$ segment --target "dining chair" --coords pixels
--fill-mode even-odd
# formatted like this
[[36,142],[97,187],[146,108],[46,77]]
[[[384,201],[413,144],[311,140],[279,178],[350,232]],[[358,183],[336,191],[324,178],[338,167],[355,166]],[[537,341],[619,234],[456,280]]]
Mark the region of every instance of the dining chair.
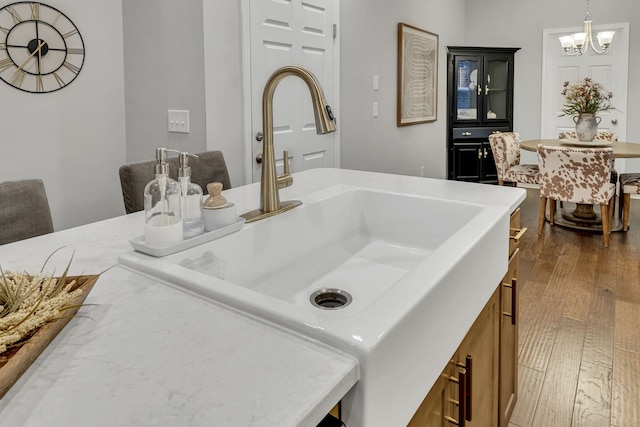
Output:
[[585,204],[599,204],[602,223],[604,247],[608,247],[613,215],[613,202],[616,189],[614,184],[610,182],[613,159],[613,149],[609,147],[603,148],[593,148],[557,147],[545,146],[541,144],[537,146],[540,186],[540,204],[538,230],[538,236],[542,235],[545,219],[547,199],[551,201],[549,205],[549,223],[554,225],[555,205],[556,200],[567,202]]
[[[595,137],[594,136],[594,141],[606,141],[617,142],[618,138],[617,134],[612,132],[606,131],[598,131]],[[569,139],[576,140],[578,139],[577,134],[574,130],[569,132],[559,132],[559,139]],[[618,187],[619,175],[617,171],[613,166],[611,173],[611,182],[617,185]],[[622,192],[622,188],[620,185],[620,191],[616,193],[620,194],[619,209],[619,216],[622,216],[623,207]],[[614,165],[615,167],[615,160]],[[615,212],[615,205],[614,210]]]
[[640,173],[625,173],[620,175],[620,201],[619,205],[622,212],[623,226],[623,231],[628,231],[629,224],[630,202],[631,194],[640,194]]
[[[147,183],[155,178],[155,171],[156,159],[126,164],[119,168],[119,175],[126,214],[144,210],[144,189]],[[197,158],[193,158],[188,162],[191,169],[191,181],[199,185],[206,192],[207,184],[214,182],[220,182],[223,186],[223,190],[231,188],[231,184],[225,160],[222,151],[208,151],[196,154]],[[179,160],[175,156],[168,159],[170,177],[177,179],[177,171],[179,167]]]
[[26,179],[0,183],[0,245],[54,232],[50,208],[43,181],[39,179]]
[[489,141],[495,161],[499,185],[504,185],[505,182],[510,182],[513,186],[517,186],[517,183],[538,184],[538,173],[539,175],[538,165],[528,164],[520,164],[520,148],[517,141],[517,134],[513,132],[503,132],[489,135]]

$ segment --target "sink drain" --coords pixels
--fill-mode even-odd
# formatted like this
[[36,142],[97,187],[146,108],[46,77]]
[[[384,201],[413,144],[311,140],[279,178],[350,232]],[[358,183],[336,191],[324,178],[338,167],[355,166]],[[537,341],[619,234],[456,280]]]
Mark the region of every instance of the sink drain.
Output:
[[313,305],[319,308],[331,310],[339,309],[345,307],[351,303],[353,297],[347,292],[340,289],[321,289],[310,295],[310,300]]

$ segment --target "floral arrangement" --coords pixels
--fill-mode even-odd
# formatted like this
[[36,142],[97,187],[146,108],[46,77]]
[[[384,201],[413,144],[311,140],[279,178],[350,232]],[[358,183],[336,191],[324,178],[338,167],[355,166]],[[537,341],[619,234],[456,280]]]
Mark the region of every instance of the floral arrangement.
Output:
[[565,97],[565,101],[563,105],[563,112],[568,115],[578,115],[581,113],[596,113],[599,111],[606,111],[614,108],[610,101],[613,96],[611,92],[607,92],[601,83],[594,82],[590,77],[586,77],[571,86],[568,81],[563,84],[564,88],[561,94]]

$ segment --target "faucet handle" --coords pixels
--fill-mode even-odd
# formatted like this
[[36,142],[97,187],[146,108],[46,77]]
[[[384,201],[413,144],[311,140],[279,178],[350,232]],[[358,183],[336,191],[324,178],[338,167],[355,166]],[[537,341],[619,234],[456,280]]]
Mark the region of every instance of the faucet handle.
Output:
[[289,175],[290,173],[289,161],[288,150],[284,150],[283,153],[283,167],[284,175]]
[[288,151],[284,149],[283,154],[283,167],[284,171],[283,175],[278,176],[277,179],[278,188],[284,188],[293,185],[293,178],[290,174],[289,160]]

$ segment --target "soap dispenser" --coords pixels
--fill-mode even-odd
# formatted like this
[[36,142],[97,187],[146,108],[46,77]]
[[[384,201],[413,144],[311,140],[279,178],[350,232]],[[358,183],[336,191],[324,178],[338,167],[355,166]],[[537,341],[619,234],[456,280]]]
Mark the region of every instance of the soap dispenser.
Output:
[[168,176],[167,148],[157,148],[156,152],[155,179],[151,181],[145,186],[144,193],[145,219],[145,244],[151,247],[164,247],[179,243],[183,240],[183,228],[180,201],[181,191],[177,182]]
[[182,151],[179,155],[180,168],[178,170],[178,182],[181,189],[181,210],[183,222],[183,233],[185,239],[197,236],[204,232],[203,209],[203,190],[199,185],[191,182],[191,169],[188,164],[189,156],[198,157]]

